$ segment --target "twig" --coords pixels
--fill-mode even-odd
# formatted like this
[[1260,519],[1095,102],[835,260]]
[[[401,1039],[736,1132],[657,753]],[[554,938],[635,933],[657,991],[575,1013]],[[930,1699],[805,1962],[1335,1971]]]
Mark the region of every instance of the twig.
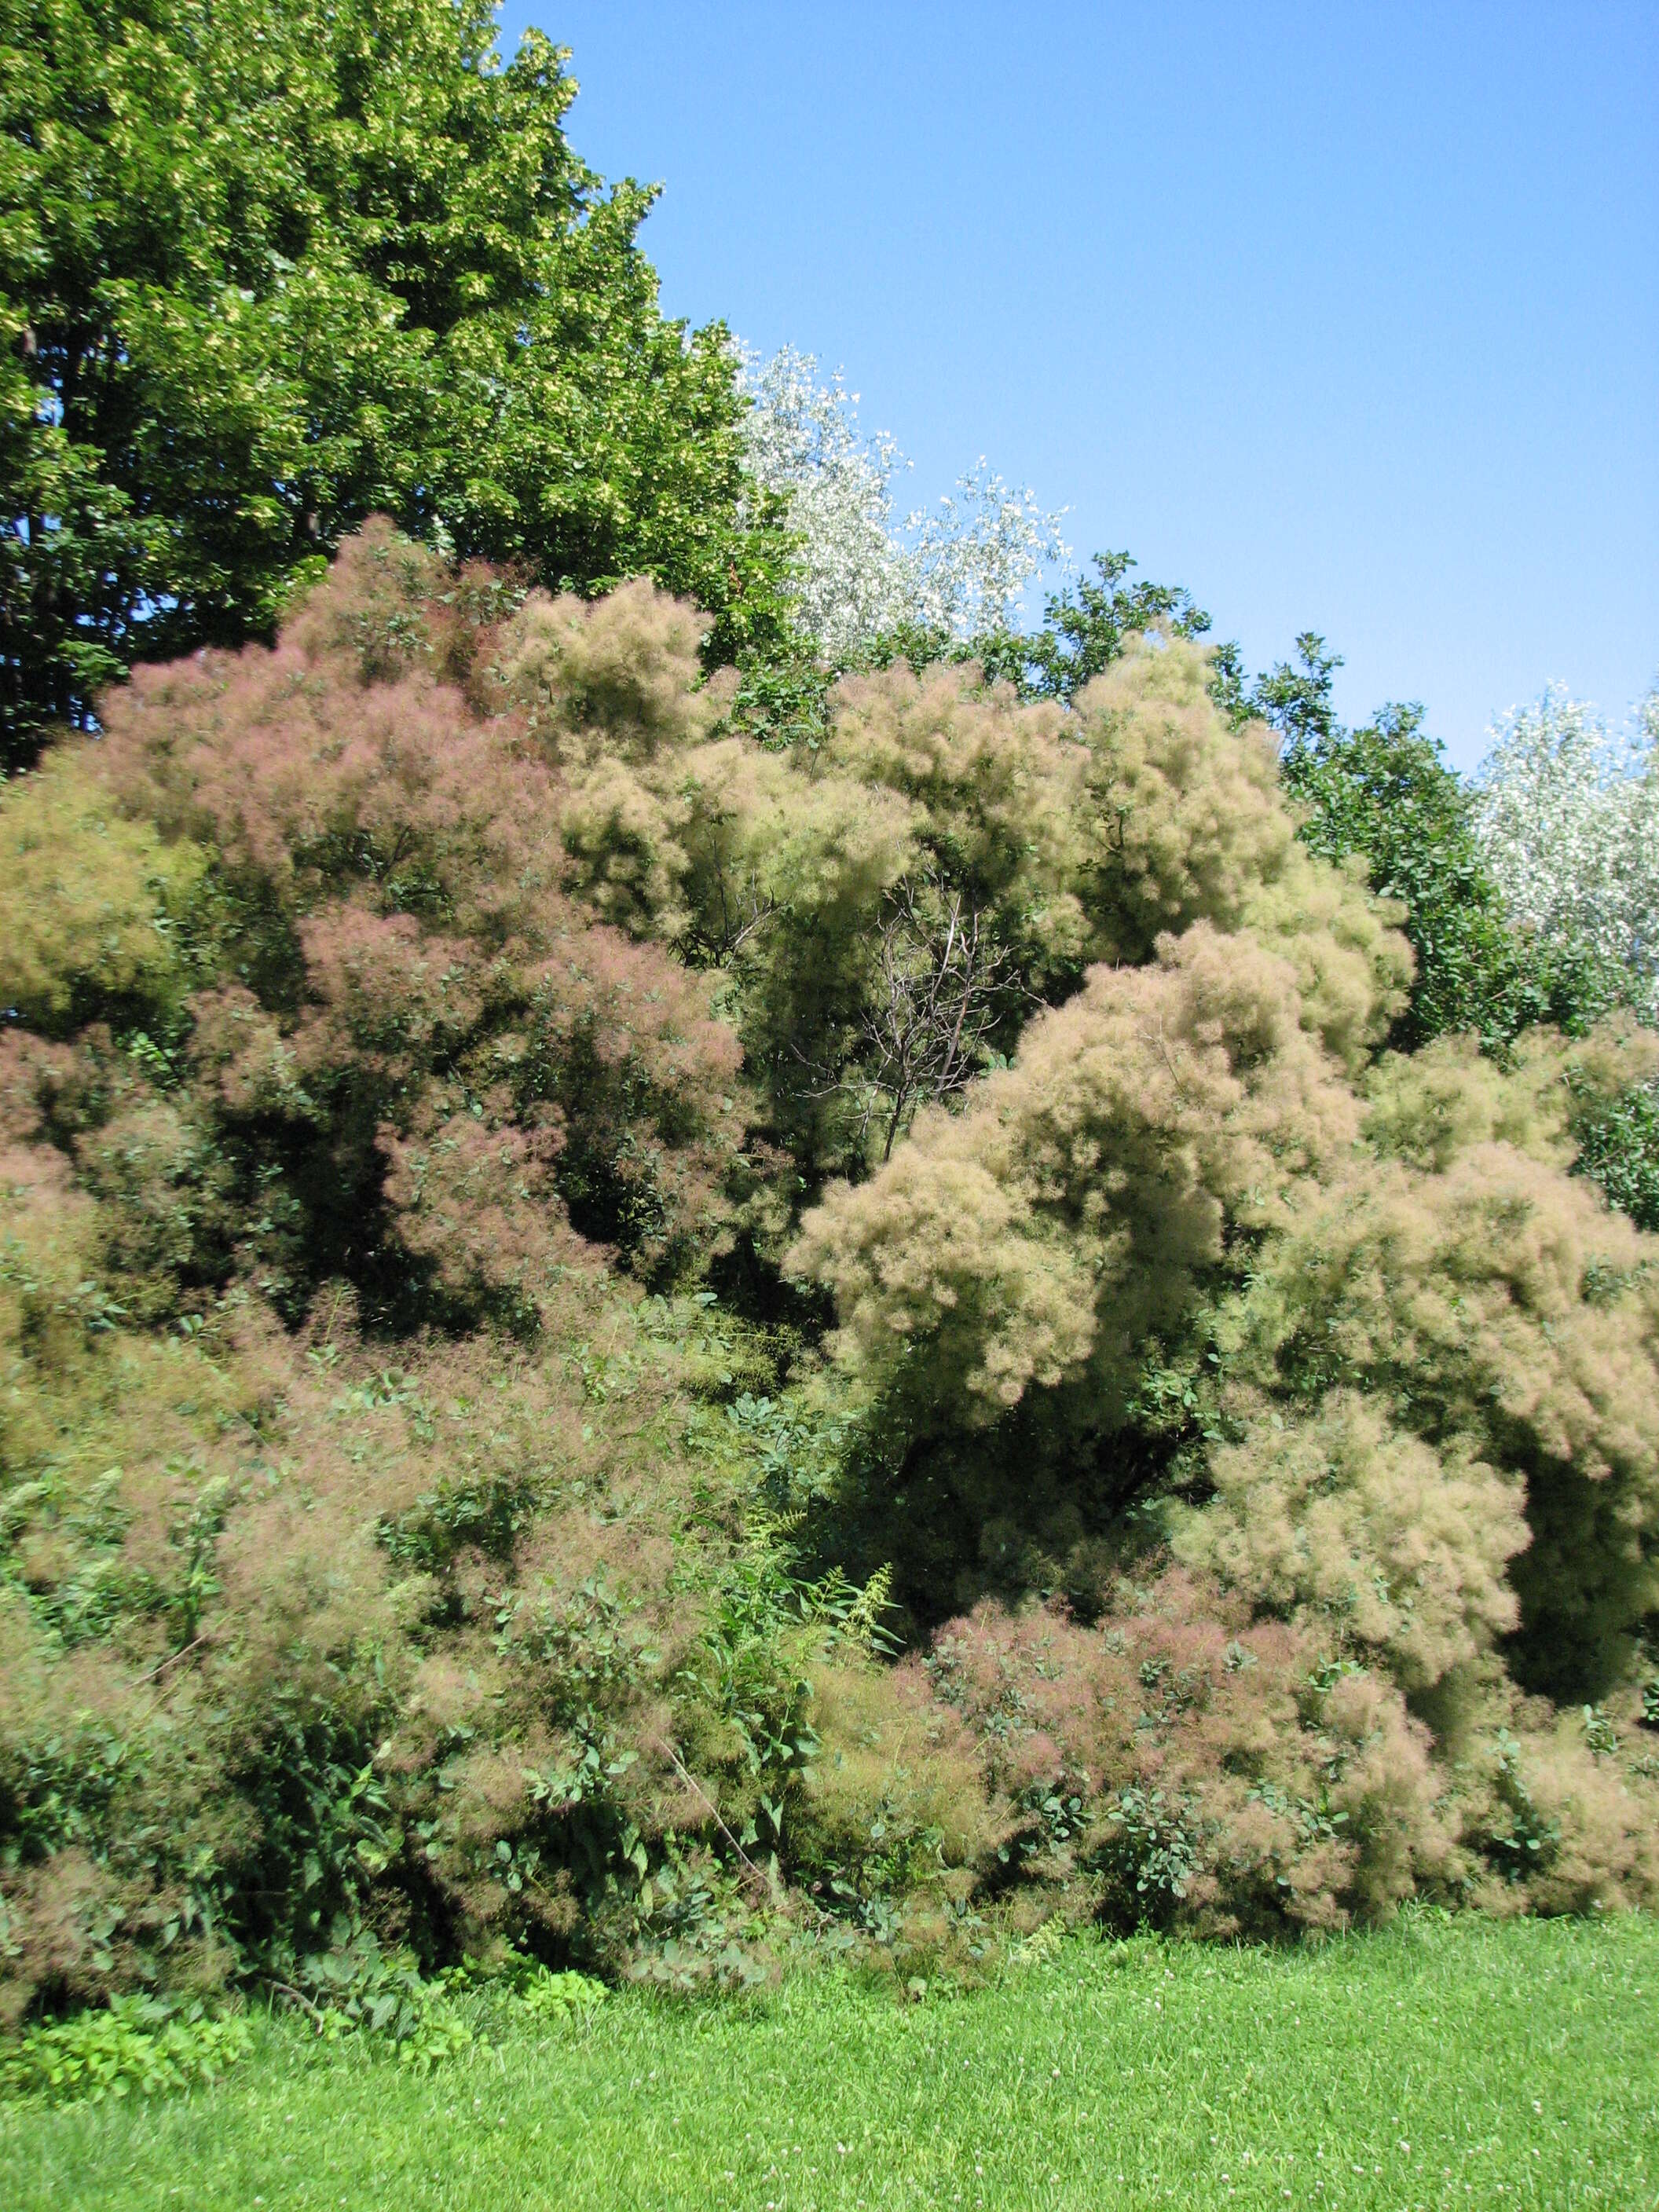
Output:
[[138,1678],[140,1684],[152,1680],[167,1668],[201,1645],[211,1641],[213,1632],[208,1631],[200,1633],[184,1646],[165,1656],[157,1665]]
[[320,2033],[325,2025],[324,2015],[315,2005],[300,1991],[290,1985],[270,1977],[264,1977],[268,1987],[300,2007],[313,2018]]
[[1160,1018],[1157,1036],[1157,1042],[1167,1071],[1170,1075],[1178,1099],[1182,1105],[1188,1103],[1188,1093],[1173,1062],[1165,1037],[1164,1024]]
[[727,1825],[714,1801],[687,1768],[672,1744],[659,1737],[653,1740],[658,1748],[666,1755],[681,1778],[707,1806],[719,1829],[768,1899],[772,1895],[771,1885],[762,1871],[750,1857]]

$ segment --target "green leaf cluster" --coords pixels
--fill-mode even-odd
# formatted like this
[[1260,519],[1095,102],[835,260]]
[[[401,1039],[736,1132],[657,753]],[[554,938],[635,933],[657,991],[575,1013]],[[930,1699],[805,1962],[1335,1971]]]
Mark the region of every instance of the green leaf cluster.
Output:
[[0,2045],[0,2088],[6,2095],[59,2102],[119,2100],[210,2084],[249,2051],[252,2030],[245,2017],[190,2014],[143,1996],[114,1997],[106,2008],[84,2011],[59,2021],[36,2023],[10,2045]]
[[641,572],[699,599],[724,653],[777,626],[777,546],[738,520],[740,400],[724,331],[665,320],[636,234],[653,192],[629,181],[608,191],[569,149],[562,125],[576,88],[562,51],[533,30],[502,66],[488,0],[4,0],[0,35],[0,765],[27,759],[52,721],[88,720],[97,690],[128,663],[268,633],[343,530],[380,508],[431,540],[514,565],[554,586],[593,587]]
[[1342,661],[1311,631],[1298,638],[1296,664],[1280,664],[1255,686],[1251,703],[1283,739],[1281,775],[1287,794],[1306,811],[1300,834],[1311,849],[1332,861],[1363,855],[1373,891],[1403,906],[1402,926],[1418,958],[1411,998],[1389,1040],[1397,1049],[1412,1050],[1439,1036],[1473,1031],[1486,1050],[1501,1053],[1524,1029],[1547,1024],[1578,1036],[1622,1001],[1621,977],[1576,949],[1542,945],[1516,932],[1480,851],[1468,788],[1445,762],[1442,746],[1424,732],[1425,709],[1418,703],[1384,705],[1370,725],[1350,731],[1338,721],[1331,699],[1332,678]]

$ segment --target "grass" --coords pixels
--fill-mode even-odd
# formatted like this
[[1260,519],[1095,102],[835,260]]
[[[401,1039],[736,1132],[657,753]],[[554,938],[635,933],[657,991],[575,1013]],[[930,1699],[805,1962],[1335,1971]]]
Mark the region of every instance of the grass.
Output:
[[13,2212],[136,2212],[136,2208],[519,2212],[524,2207],[661,2212],[875,2212],[900,2208],[1364,2207],[1654,2207],[1659,2201],[1659,1923],[1418,1922],[1296,1954],[1077,1942],[982,1992],[909,2003],[836,1974],[804,1974],[763,2000],[674,2003],[637,1992],[613,1997],[582,2030],[545,2033],[522,2021],[496,2030],[496,2047],[419,2079],[352,2045],[322,2050],[286,2020],[261,2026],[252,2057],[214,2088],[150,2104],[0,2111],[0,2200]]

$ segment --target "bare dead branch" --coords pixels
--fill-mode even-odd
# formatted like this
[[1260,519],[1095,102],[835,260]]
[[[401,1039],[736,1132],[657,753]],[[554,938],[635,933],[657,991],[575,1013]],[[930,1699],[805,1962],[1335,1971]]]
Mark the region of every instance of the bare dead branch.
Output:
[[983,1064],[987,1047],[1012,996],[1027,996],[1012,952],[998,941],[986,915],[937,871],[900,879],[887,896],[876,933],[868,1001],[842,1060],[834,1065],[813,1064],[795,1047],[796,1056],[815,1080],[803,1095],[817,1098],[843,1093],[860,1101],[860,1143],[878,1115],[884,1124],[882,1158],[887,1159],[917,1107],[948,1098],[966,1085]]
[[768,924],[780,911],[775,896],[763,891],[751,876],[739,888],[731,884],[726,868],[716,860],[713,874],[717,914],[689,929],[675,948],[689,966],[720,968],[727,963],[750,939]]

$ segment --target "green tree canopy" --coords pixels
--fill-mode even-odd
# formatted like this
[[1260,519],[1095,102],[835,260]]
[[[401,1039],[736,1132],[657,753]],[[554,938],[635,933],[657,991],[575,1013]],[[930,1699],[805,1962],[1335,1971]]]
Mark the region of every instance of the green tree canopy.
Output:
[[652,192],[629,181],[607,191],[567,144],[562,125],[576,88],[562,52],[533,31],[502,67],[487,0],[0,0],[0,759],[27,760],[52,720],[84,720],[97,688],[129,662],[270,631],[306,565],[373,508],[460,550],[515,563],[554,586],[588,587],[641,572],[696,597],[729,651],[772,618],[774,538],[739,522],[741,401],[721,326],[692,333],[659,313],[655,275],[635,242]]
[[[975,648],[988,674],[1012,681],[1024,698],[1056,698],[1071,704],[1085,684],[1123,655],[1132,637],[1157,627],[1190,641],[1206,637],[1212,620],[1185,588],[1128,578],[1138,564],[1127,551],[1097,553],[1091,563],[1097,574],[1046,598],[1044,627],[1032,634],[1008,631],[976,641]],[[1237,675],[1237,647],[1228,644],[1216,652],[1215,666],[1223,683]]]
[[1342,663],[1316,632],[1299,636],[1295,663],[1280,663],[1255,685],[1249,704],[1282,738],[1281,771],[1286,791],[1306,811],[1301,835],[1314,851],[1334,861],[1363,853],[1374,890],[1404,904],[1403,927],[1418,958],[1417,981],[1390,1042],[1412,1050],[1442,1035],[1474,1031],[1488,1051],[1501,1051],[1526,1027],[1548,1023],[1577,1036],[1624,999],[1623,978],[1576,943],[1548,943],[1516,930],[1477,834],[1472,795],[1423,727],[1424,708],[1417,703],[1387,703],[1367,726],[1349,730],[1338,720],[1331,698],[1332,677]]

